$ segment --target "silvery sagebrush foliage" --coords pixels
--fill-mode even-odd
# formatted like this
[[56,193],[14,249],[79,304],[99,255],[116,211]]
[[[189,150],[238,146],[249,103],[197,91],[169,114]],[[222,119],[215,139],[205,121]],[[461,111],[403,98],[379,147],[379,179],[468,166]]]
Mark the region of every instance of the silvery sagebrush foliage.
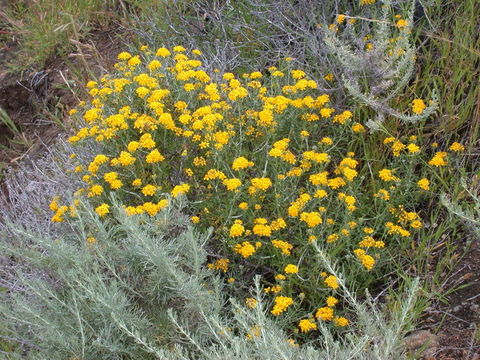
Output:
[[[356,17],[347,17],[364,23],[362,34],[358,32],[356,23],[352,24],[347,21],[344,31],[324,30],[324,37],[325,44],[340,65],[341,80],[349,95],[362,105],[366,105],[375,110],[376,118],[366,123],[373,130],[378,130],[386,116],[392,116],[407,122],[416,122],[426,119],[435,112],[438,106],[435,92],[432,93],[432,100],[421,114],[407,115],[391,107],[388,103],[403,90],[411,79],[413,74],[416,56],[416,51],[410,35],[414,19],[415,0],[399,1],[381,0],[380,14],[372,14],[372,18]],[[396,26],[392,19],[398,9],[393,5],[401,6],[405,10],[401,13],[406,15],[402,26]],[[368,39],[368,47],[364,42]]]
[[443,206],[445,206],[450,213],[460,218],[465,223],[467,227],[475,236],[477,240],[480,240],[480,198],[478,189],[474,188],[473,184],[468,184],[466,179],[463,176],[460,181],[461,187],[463,188],[464,200],[466,196],[472,204],[469,206],[463,206],[465,202],[460,203],[457,199],[457,201],[450,199],[448,195],[444,193],[441,194],[440,199]]
[[[358,316],[353,329],[340,337],[335,337],[325,325],[320,327],[321,336],[318,344],[297,345],[288,340],[282,321],[266,315],[271,305],[264,302],[258,280],[252,292],[257,300],[257,307],[252,310],[227,297],[220,279],[204,266],[207,259],[206,245],[209,235],[197,233],[182,213],[181,202],[153,217],[130,218],[125,213],[113,197],[115,220],[105,224],[86,203],[77,219],[61,237],[37,232],[21,224],[7,223],[11,235],[2,237],[1,250],[9,259],[2,267],[2,299],[0,307],[3,340],[15,345],[15,351],[7,355],[11,358],[44,359],[239,359],[401,359],[404,353],[402,338],[411,329],[419,282],[413,282],[406,295],[392,314],[382,313],[369,297],[365,303],[360,303],[345,285],[342,275],[321,249],[317,248],[319,258],[330,272],[336,275],[347,296],[347,300]],[[95,241],[85,242],[91,231],[97,233]]]
[[[17,224],[8,224],[15,241],[2,236],[2,253],[10,259],[2,266],[2,286],[8,290],[2,294],[2,319],[4,331],[9,339],[16,339],[19,344],[30,344],[29,358],[50,359],[79,358],[88,359],[149,358],[144,353],[149,351],[132,341],[128,331],[135,331],[150,339],[164,339],[165,345],[170,340],[168,334],[172,329],[167,322],[167,308],[174,308],[182,314],[182,321],[187,321],[204,340],[208,342],[208,332],[202,329],[201,312],[219,313],[223,305],[218,279],[205,267],[206,253],[202,247],[209,235],[196,235],[192,228],[183,229],[188,220],[175,210],[165,213],[151,221],[133,219],[124,215],[122,208],[118,207],[117,225],[101,222],[91,208],[79,213],[78,222],[71,224],[71,233],[64,233],[61,237],[44,235]],[[96,242],[85,240],[94,229],[96,234]],[[176,236],[167,235],[170,232],[178,232]]]
[[[17,167],[10,169],[5,175],[3,182],[3,188],[0,194],[0,229],[7,230],[4,223],[8,220],[44,234],[51,234],[66,231],[51,222],[51,212],[47,206],[55,195],[61,194],[70,199],[74,190],[81,184],[71,176],[74,166],[68,155],[72,152],[70,144],[63,137],[59,136],[53,146],[45,146],[45,151],[40,158],[34,160],[28,158]],[[84,146],[78,156],[80,161],[86,162],[97,151],[98,145],[91,143]]]

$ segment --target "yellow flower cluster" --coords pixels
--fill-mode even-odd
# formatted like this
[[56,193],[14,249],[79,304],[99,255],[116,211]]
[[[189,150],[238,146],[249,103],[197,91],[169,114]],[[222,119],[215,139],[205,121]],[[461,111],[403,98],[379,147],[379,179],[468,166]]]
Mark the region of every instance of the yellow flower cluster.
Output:
[[401,156],[400,155],[403,150],[404,150],[408,152],[410,154],[416,154],[420,152],[421,151],[420,147],[413,142],[412,142],[407,145],[406,145],[399,140],[394,137],[388,137],[384,139],[383,143],[386,144],[391,144],[391,149],[394,156],[395,157]]
[[432,158],[428,163],[430,165],[438,167],[445,166],[447,165],[447,161],[446,159],[448,154],[445,152],[436,152],[434,156]]
[[207,264],[207,267],[211,269],[224,271],[224,273],[228,271],[230,260],[225,258],[221,258],[212,263]]
[[230,236],[233,237],[237,237],[242,236],[245,231],[245,229],[242,224],[242,220],[237,219],[231,227],[230,230]]
[[373,267],[375,263],[375,259],[371,256],[367,254],[366,254],[365,250],[361,249],[357,249],[355,250],[354,251],[355,255],[358,257],[362,264],[367,270],[371,270]]
[[54,222],[60,222],[64,221],[64,215],[68,212],[69,208],[68,206],[64,205],[60,206],[57,202],[61,199],[57,196],[52,201],[49,205],[50,210],[51,210],[55,213],[51,220]]
[[[326,300],[327,306],[322,307],[318,308],[315,314],[315,318],[320,321],[329,321],[333,320],[337,326],[347,326],[350,322],[344,317],[335,317],[334,315],[335,311],[334,308],[340,300],[332,296],[329,296]],[[298,325],[301,332],[307,332],[312,331],[317,329],[317,325],[314,321],[314,319],[301,319]]]
[[284,271],[285,274],[294,274],[298,273],[298,268],[297,266],[292,264],[287,264],[289,265],[285,266]]
[[417,184],[421,189],[425,190],[429,190],[430,181],[424,177],[417,182]]
[[109,205],[105,203],[102,204],[95,208],[95,212],[101,217],[102,217],[109,213]]
[[246,297],[245,302],[246,306],[250,308],[255,308],[257,305],[257,300],[254,298],[249,298],[251,297],[247,298]]
[[288,242],[280,240],[273,240],[271,241],[273,246],[281,250],[282,253],[286,255],[291,255],[291,250],[293,249],[293,245]]
[[238,170],[243,169],[254,166],[254,164],[253,162],[248,160],[244,157],[239,157],[235,159],[232,164],[232,169],[234,170]]
[[246,241],[245,242],[235,245],[234,249],[235,251],[236,252],[245,258],[247,258],[254,254],[256,250],[256,249],[250,242]]
[[304,319],[300,320],[298,325],[300,329],[301,332],[307,332],[318,329],[317,328],[317,326],[315,322],[311,319]]
[[171,194],[174,198],[187,193],[190,189],[190,185],[188,184],[182,183],[184,184],[177,185],[172,189]]
[[[419,115],[422,114],[426,106],[423,100],[421,99],[414,99],[412,102],[412,110],[415,114]],[[399,20],[403,26],[406,26],[407,25],[405,20]],[[398,23],[397,21],[397,25],[398,27]]]
[[460,152],[465,150],[465,147],[461,144],[457,142],[453,142],[449,148],[452,151],[456,152]]
[[277,296],[274,300],[274,305],[271,311],[272,314],[277,316],[286,311],[288,307],[292,305],[294,302],[292,298],[291,297],[281,296]]
[[388,169],[381,169],[378,174],[380,178],[381,179],[386,182],[400,180],[395,176],[393,175],[393,171]]
[[324,280],[325,284],[329,287],[333,289],[337,289],[339,286],[337,278],[333,275],[329,275],[331,276],[327,276]]
[[[396,195],[404,182],[400,164],[387,164],[370,180],[383,186],[370,193],[365,157],[346,150],[352,139],[369,136],[352,111],[334,109],[329,95],[320,93],[316,82],[300,69],[293,69],[291,62],[280,68],[274,67],[237,76],[233,73],[211,76],[203,69],[196,50],[189,53],[181,45],[172,49],[162,48],[135,55],[125,52],[119,54],[115,74],[86,84],[91,100],[79,105],[71,115],[79,121],[79,129],[68,139],[72,144],[95,143],[104,150],[85,163],[77,159],[75,172],[85,183],[78,193],[84,195],[102,218],[111,213],[109,196],[112,191],[124,202],[124,211],[130,216],[143,214],[154,216],[168,206],[171,200],[185,195],[190,201],[186,209],[193,223],[202,229],[215,228],[211,247],[221,255],[207,267],[227,274],[239,265],[250,275],[268,269],[271,276],[264,276],[265,293],[275,297],[271,313],[278,316],[287,310],[297,296],[306,299],[298,302],[300,311],[317,307],[316,319],[344,326],[348,325],[347,318],[334,316],[333,308],[338,301],[331,293],[340,291],[339,280],[332,274],[322,273],[322,288],[318,290],[318,274],[308,270],[321,267],[315,260],[314,243],[322,245],[343,265],[353,261],[367,271],[373,268],[389,237],[408,237],[423,225],[419,217],[400,207]],[[407,159],[415,159],[421,148],[412,137],[408,142],[392,137],[383,140],[396,158],[405,153]],[[64,221],[75,206],[60,205],[58,197],[50,205],[55,223]],[[296,320],[301,332],[316,330],[317,324],[305,313]],[[386,229],[377,232],[365,219],[383,218],[377,211],[383,211],[388,220],[374,227]],[[429,163],[435,166],[446,164],[446,153],[438,152]],[[413,112],[423,113],[426,105],[416,99]],[[318,291],[326,297],[327,306],[318,308]],[[429,181],[424,177],[415,188],[429,190]],[[464,151],[463,145],[454,142],[450,151]],[[337,22],[344,23],[346,17],[339,16]],[[328,74],[325,79],[333,82],[333,75]],[[362,0],[364,4],[375,2]]]

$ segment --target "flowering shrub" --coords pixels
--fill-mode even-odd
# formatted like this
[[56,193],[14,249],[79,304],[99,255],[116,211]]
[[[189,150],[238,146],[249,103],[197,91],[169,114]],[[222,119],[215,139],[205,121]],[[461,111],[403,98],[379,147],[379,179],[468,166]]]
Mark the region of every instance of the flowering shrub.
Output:
[[[381,145],[391,150],[387,168],[378,168],[377,161],[361,149],[368,132],[351,111],[334,106],[332,96],[319,92],[316,82],[287,59],[277,67],[236,76],[232,73],[206,74],[198,57],[201,51],[193,50],[189,56],[182,46],[153,50],[143,47],[140,54],[119,53],[116,74],[86,84],[92,99],[70,112],[83,125],[69,140],[72,144],[97,143],[100,151],[85,164],[80,160],[74,171],[84,182],[72,204],[63,205],[59,196],[50,203],[54,222],[61,222],[74,215],[80,198],[88,198],[100,218],[108,220],[111,214],[110,193],[123,200],[125,213],[132,217],[143,213],[153,217],[167,207],[175,198],[186,197],[190,200],[187,210],[193,223],[201,229],[214,228],[209,268],[224,275],[233,293],[252,286],[254,274],[261,275],[265,293],[270,296],[273,304],[270,310],[271,316],[289,316],[293,328],[305,333],[317,330],[316,322],[326,322],[335,327],[343,327],[353,320],[342,303],[338,280],[318,261],[315,246],[320,246],[346,270],[353,286],[365,288],[382,274],[381,265],[400,244],[410,244],[415,232],[424,225],[415,207],[423,193],[429,189],[429,179],[414,174],[425,173],[429,168],[446,166],[449,156],[447,152],[437,152],[427,164],[421,158],[421,144],[416,137],[398,138],[388,135]],[[414,99],[412,112],[419,116],[426,106]],[[462,151],[459,144],[451,147],[451,151]],[[247,299],[247,306],[254,307],[254,302]]]

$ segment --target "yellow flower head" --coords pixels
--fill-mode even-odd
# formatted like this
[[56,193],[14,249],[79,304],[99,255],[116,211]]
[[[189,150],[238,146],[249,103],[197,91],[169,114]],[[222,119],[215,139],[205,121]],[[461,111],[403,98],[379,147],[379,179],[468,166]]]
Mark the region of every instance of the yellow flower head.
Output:
[[195,224],[200,222],[200,218],[197,216],[193,216],[190,218],[191,222]]
[[253,166],[254,164],[253,162],[244,157],[239,157],[235,159],[232,164],[232,169],[235,170],[245,169],[245,168]]
[[245,230],[244,226],[242,225],[242,221],[240,220],[236,220],[234,224],[231,226],[230,231],[230,237],[237,237],[242,236]]
[[417,183],[417,184],[421,189],[425,190],[429,190],[430,181],[426,178],[421,178]]
[[298,273],[298,268],[297,266],[292,264],[289,264],[285,266],[284,271],[285,274],[294,274]]
[[244,202],[241,202],[238,206],[239,208],[243,210],[247,210],[248,208],[248,203]]
[[273,185],[270,179],[268,178],[253,178],[251,181],[252,185],[257,189],[265,191],[266,190]]
[[349,325],[349,320],[344,317],[335,317],[333,320],[335,325],[342,327],[344,327]]
[[333,289],[337,289],[339,286],[337,278],[333,275],[329,275],[331,276],[327,276],[324,280],[325,284],[329,287]]
[[126,52],[120,52],[122,53],[118,54],[117,59],[120,60],[127,60],[131,58],[133,56],[130,53]]
[[288,255],[290,255],[293,248],[293,245],[285,241],[279,240],[272,240],[272,245],[276,248],[277,248],[281,250],[283,254]]
[[185,183],[178,185],[175,186],[171,192],[171,195],[175,198],[183,194],[186,194],[190,189],[190,185]]
[[320,320],[327,321],[328,321],[332,320],[334,315],[334,311],[332,308],[328,307],[322,307],[318,309],[315,315],[316,318]]
[[419,115],[422,114],[426,107],[426,106],[422,99],[414,99],[412,102],[412,110],[415,114]]
[[159,149],[154,149],[146,156],[145,161],[150,164],[155,163],[161,162],[165,160],[165,157],[157,150]]
[[333,307],[338,303],[338,299],[334,298],[336,297],[330,296],[329,296],[326,301],[328,307]]
[[156,56],[163,57],[167,57],[171,55],[171,53],[168,49],[164,48],[159,48],[156,52]]
[[461,144],[457,142],[453,142],[449,148],[452,151],[456,152],[460,152],[465,150],[465,147]]
[[427,164],[438,167],[445,166],[447,165],[447,159],[446,161],[447,153],[445,152],[436,152],[432,159]]
[[247,258],[254,254],[256,251],[256,249],[250,242],[246,241],[245,242],[235,245],[234,250],[236,252],[245,258]]
[[239,179],[235,178],[230,178],[232,179],[225,179],[222,181],[223,185],[227,188],[228,191],[233,191],[235,190],[242,185],[242,183]]
[[87,243],[92,244],[96,242],[97,241],[95,237],[89,237],[86,239]]
[[293,299],[290,297],[281,296],[277,296],[274,300],[274,306],[272,310],[271,311],[272,314],[277,316],[284,312],[290,306],[294,303]]
[[104,203],[99,206],[95,208],[95,212],[101,217],[102,217],[109,213],[110,212],[109,209],[110,208],[108,204]]
[[245,299],[245,302],[246,306],[253,309],[254,308],[257,306],[257,300],[254,298],[249,297]]
[[316,330],[317,328],[317,326],[315,322],[311,319],[303,319],[301,320],[300,320],[298,325],[301,332],[305,333],[311,331]]
[[145,196],[153,196],[157,190],[157,186],[149,184],[149,185],[144,186],[141,191]]
[[378,174],[381,180],[386,181],[386,182],[400,180],[395,176],[393,175],[393,171],[388,169],[381,169]]

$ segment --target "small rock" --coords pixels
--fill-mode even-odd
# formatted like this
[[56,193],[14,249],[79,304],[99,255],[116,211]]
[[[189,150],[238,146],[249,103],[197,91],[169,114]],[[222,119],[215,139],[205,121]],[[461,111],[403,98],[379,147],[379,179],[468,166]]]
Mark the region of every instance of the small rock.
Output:
[[405,344],[408,349],[412,352],[420,350],[424,350],[423,355],[425,359],[431,358],[435,353],[438,347],[439,343],[436,335],[432,334],[429,330],[423,330],[412,334],[405,339]]

